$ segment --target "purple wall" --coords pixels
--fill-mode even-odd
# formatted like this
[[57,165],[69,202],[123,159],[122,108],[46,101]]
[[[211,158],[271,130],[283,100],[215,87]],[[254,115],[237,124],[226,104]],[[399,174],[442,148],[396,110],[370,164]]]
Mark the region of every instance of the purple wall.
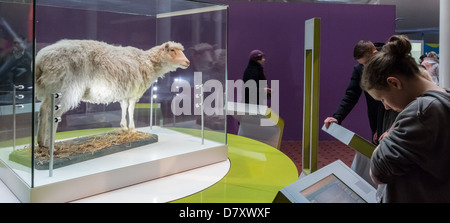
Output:
[[40,50],[41,44],[47,45],[55,42],[61,39],[94,39],[112,44],[123,45],[125,46],[130,45],[144,49],[148,49],[154,46],[156,41],[156,37],[155,33],[156,25],[154,17],[96,11],[91,11],[75,9],[41,6],[37,6],[36,13],[36,34],[37,50]]
[[[366,39],[375,42],[384,42],[395,32],[395,6],[380,5],[356,5],[352,4],[300,3],[250,2],[226,2],[229,6],[228,80],[242,79],[243,72],[248,62],[248,54],[252,49],[261,49],[266,55],[265,73],[268,80],[279,80],[280,86],[280,115],[285,121],[283,140],[301,140],[302,135],[303,97],[304,21],[314,17],[321,17],[321,23],[320,99],[319,118],[321,127],[325,118],[333,114],[343,96],[350,79],[355,61],[353,57],[353,47],[360,39]],[[348,128],[365,137],[370,139],[370,131],[365,103],[365,98],[362,94],[359,102],[342,124]],[[228,129],[230,133],[237,133],[237,121],[229,116],[228,121]],[[319,140],[332,139],[329,135],[320,130]]]

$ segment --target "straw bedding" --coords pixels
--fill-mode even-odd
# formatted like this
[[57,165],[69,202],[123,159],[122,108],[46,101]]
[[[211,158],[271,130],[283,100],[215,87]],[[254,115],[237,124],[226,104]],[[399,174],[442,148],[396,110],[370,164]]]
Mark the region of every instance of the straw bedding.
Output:
[[[153,135],[149,133],[128,131],[119,129],[101,135],[97,135],[90,137],[87,141],[85,137],[83,140],[69,140],[65,141],[55,142],[54,147],[54,158],[63,158],[79,154],[90,153],[94,153],[94,152],[114,145],[118,145],[131,142],[150,137]],[[37,159],[41,162],[49,159],[49,150],[47,147],[43,147],[35,146],[35,159]]]

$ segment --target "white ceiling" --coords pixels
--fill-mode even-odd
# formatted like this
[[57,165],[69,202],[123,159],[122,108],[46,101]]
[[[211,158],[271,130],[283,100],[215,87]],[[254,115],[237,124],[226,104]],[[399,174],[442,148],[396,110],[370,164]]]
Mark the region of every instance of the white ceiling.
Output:
[[413,0],[415,1],[407,0],[379,0],[379,4],[385,4],[396,5],[396,31],[399,33],[403,33],[408,35],[412,39],[424,39],[425,43],[439,43],[439,4],[440,0]]

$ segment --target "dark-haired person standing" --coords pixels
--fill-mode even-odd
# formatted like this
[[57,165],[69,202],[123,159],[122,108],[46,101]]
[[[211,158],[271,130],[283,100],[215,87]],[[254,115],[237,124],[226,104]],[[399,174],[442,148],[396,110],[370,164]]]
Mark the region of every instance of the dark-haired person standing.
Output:
[[[354,49],[353,56],[357,63],[354,67],[350,82],[340,103],[336,111],[331,117],[328,117],[323,121],[327,129],[331,123],[335,123],[340,124],[352,110],[358,102],[363,91],[360,86],[360,82],[364,64],[373,55],[379,51],[371,41],[361,40],[355,45]],[[368,116],[372,137],[372,141],[374,144],[378,144],[378,138],[383,132],[381,128],[384,114],[384,108],[381,102],[374,100],[365,90],[364,93],[366,99]],[[376,188],[377,185],[372,182],[369,175],[370,163],[370,159],[358,152],[356,152],[351,168],[360,176]]]
[[[266,59],[264,53],[260,50],[252,50],[249,55],[249,61],[243,75],[243,82],[246,83],[251,80],[256,82],[256,89],[245,88],[244,95],[244,102],[248,104],[264,104],[260,99],[260,93],[266,93],[270,98],[271,89],[266,86],[260,87],[260,81],[264,81],[267,80],[265,75],[263,66],[264,66]],[[255,94],[250,93],[256,93],[256,99],[254,96]],[[251,84],[247,86],[252,86]],[[266,84],[267,86],[267,81]]]

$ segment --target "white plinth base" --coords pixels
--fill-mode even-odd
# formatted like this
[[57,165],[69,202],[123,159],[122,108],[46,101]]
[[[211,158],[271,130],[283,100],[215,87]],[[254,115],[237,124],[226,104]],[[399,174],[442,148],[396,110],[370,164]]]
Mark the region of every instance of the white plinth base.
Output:
[[[6,168],[5,161],[1,153],[0,174],[2,180],[22,202],[67,202],[76,200],[159,178],[204,166],[228,160],[228,151],[227,146],[213,141],[206,140],[203,146],[201,140],[196,137],[163,128],[153,127],[151,132],[157,134],[159,139],[158,143],[148,145],[75,164],[53,170],[53,177],[48,177],[48,170],[34,170],[34,187],[30,189],[28,181],[32,178],[29,172],[13,169],[14,174]],[[150,131],[147,127],[138,131]]]
[[[213,185],[222,179],[228,172],[230,168],[230,160],[220,162],[180,173],[149,181],[92,196],[73,201],[73,203],[164,203],[183,198],[201,191]],[[0,203],[20,203],[20,200],[16,198],[9,188],[0,181]]]

